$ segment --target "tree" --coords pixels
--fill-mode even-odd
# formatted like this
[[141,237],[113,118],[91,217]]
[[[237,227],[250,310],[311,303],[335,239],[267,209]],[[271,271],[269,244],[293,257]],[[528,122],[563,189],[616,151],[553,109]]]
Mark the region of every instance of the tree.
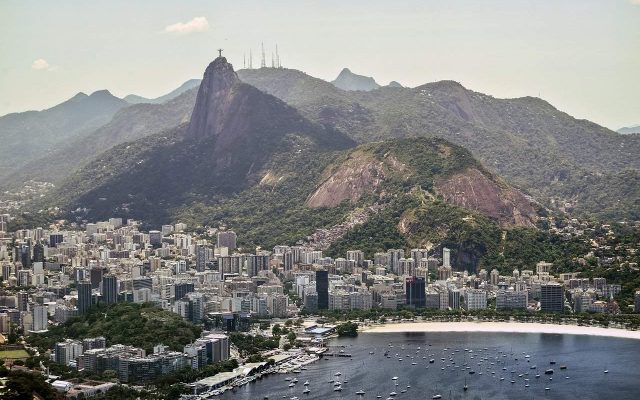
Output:
[[345,323],[337,325],[336,330],[337,333],[339,337],[345,336],[350,337],[354,337],[358,335],[358,324],[349,321]]

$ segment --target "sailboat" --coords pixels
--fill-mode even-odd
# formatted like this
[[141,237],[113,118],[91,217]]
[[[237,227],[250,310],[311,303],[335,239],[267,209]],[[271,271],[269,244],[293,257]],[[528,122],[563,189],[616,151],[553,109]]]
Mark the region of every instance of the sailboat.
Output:
[[463,389],[465,391],[469,390],[468,389],[466,378],[465,379],[465,383]]

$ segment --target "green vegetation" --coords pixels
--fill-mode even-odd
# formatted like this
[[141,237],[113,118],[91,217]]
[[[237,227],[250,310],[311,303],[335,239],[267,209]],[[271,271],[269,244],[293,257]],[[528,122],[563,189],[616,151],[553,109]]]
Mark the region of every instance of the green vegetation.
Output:
[[350,321],[337,325],[336,330],[337,334],[341,337],[345,336],[350,337],[356,337],[358,334],[358,324]]
[[121,303],[111,306],[95,306],[85,315],[71,320],[64,324],[52,327],[46,333],[28,336],[28,340],[31,345],[39,348],[41,352],[53,348],[54,344],[66,338],[80,339],[89,337],[104,336],[108,345],[121,344],[136,346],[150,353],[156,344],[163,344],[173,350],[182,351],[184,346],[199,337],[201,330],[200,328],[184,320],[176,314],[159,308],[152,304]]
[[640,207],[638,190],[640,138],[617,134],[584,120],[577,120],[538,98],[498,99],[466,89],[456,82],[448,81],[429,83],[413,89],[384,89],[371,92],[350,92],[338,90],[332,85],[294,70],[277,71],[255,70],[240,73],[243,80],[282,99],[300,110],[307,118],[339,129],[359,142],[377,141],[400,137],[429,136],[440,137],[469,149],[482,163],[541,200],[559,199],[561,204],[568,200],[578,200],[573,210],[583,216],[613,219],[629,218],[637,220]]
[[241,357],[249,357],[264,351],[276,349],[279,348],[280,336],[275,336],[271,338],[259,335],[251,335],[234,332],[230,333],[230,340],[237,348]]
[[20,349],[16,350],[0,350],[0,359],[21,359],[28,358],[29,354],[24,350]]
[[0,388],[0,398],[7,400],[30,400],[36,398],[41,398],[47,400],[59,400],[64,399],[64,395],[60,394],[50,385],[46,382],[44,376],[39,373],[33,373],[16,370],[9,371],[2,365],[0,365],[0,378],[7,378],[6,384],[4,389]]

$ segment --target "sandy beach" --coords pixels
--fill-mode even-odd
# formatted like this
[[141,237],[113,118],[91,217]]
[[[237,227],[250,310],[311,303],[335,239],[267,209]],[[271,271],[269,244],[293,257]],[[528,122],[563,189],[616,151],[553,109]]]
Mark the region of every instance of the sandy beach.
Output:
[[417,322],[413,323],[410,322],[406,323],[392,323],[361,328],[361,332],[366,333],[390,333],[413,332],[479,332],[514,333],[536,333],[559,334],[585,335],[604,336],[620,338],[640,339],[640,331],[632,331],[621,329],[579,326],[573,325],[560,325],[536,323],[500,322]]

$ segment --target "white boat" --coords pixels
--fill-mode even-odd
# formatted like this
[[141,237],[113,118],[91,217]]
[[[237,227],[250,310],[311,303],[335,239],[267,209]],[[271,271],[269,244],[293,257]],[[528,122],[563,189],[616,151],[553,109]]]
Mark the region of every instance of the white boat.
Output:
[[366,392],[362,389],[358,391],[357,390],[356,395],[364,395],[365,393]]
[[308,380],[306,381],[305,381],[303,385],[306,386],[308,386],[310,384]]
[[342,391],[342,387],[340,386],[336,386],[338,387],[334,387],[333,391]]
[[341,372],[337,372],[333,375],[337,376],[341,376]]
[[287,386],[292,387],[296,386],[295,385],[295,383],[291,383]]
[[399,377],[395,376],[391,379],[394,380],[398,380],[398,378]]
[[435,394],[437,395],[433,395],[432,398],[433,399],[440,399],[443,397],[439,394]]
[[398,394],[394,391],[395,392],[392,392],[388,395],[392,397],[393,397],[397,395]]
[[303,394],[307,394],[310,393],[310,390],[307,386],[303,392]]

